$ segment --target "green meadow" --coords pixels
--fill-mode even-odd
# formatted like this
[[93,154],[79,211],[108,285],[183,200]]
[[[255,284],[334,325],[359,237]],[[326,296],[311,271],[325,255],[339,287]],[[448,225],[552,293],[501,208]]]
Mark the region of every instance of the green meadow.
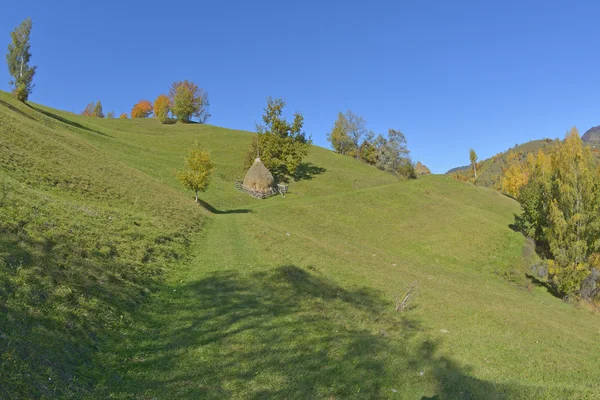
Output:
[[[154,119],[125,120],[84,117],[34,104],[24,105],[0,91],[0,398],[199,399],[599,399],[600,318],[591,310],[570,305],[551,295],[543,282],[526,275],[537,259],[532,244],[511,228],[520,205],[495,191],[455,181],[446,176],[428,176],[405,182],[356,160],[314,146],[302,167],[301,179],[290,183],[289,194],[258,201],[234,189],[234,180],[244,177],[243,159],[253,134],[208,125],[192,124],[162,125]],[[174,172],[183,167],[183,156],[195,140],[210,151],[217,168],[199,207],[178,182]],[[396,299],[413,286],[412,304],[402,312],[395,311]]]

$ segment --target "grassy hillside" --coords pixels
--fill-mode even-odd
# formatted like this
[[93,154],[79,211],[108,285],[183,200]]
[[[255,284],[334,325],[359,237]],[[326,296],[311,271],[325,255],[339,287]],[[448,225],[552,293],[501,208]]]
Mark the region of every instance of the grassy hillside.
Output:
[[[600,396],[600,386],[596,378],[600,319],[588,311],[579,310],[549,295],[542,283],[532,284],[523,275],[535,256],[523,237],[509,229],[519,205],[494,191],[456,182],[445,176],[429,176],[405,183],[359,162],[316,147],[310,152],[304,180],[290,184],[290,195],[259,201],[234,190],[233,179],[243,177],[242,158],[251,137],[249,133],[198,125],[160,125],[154,120],[128,121],[85,118],[35,105],[27,107],[0,93],[0,175],[5,189],[1,204],[0,329],[0,398],[40,397],[142,399],[201,398],[302,398],[475,398],[498,399],[533,398],[594,398]],[[187,148],[195,139],[211,151],[217,165],[215,180],[203,197],[207,208],[198,207],[173,177]],[[395,300],[414,281],[417,288],[412,308],[402,313],[394,312]]]

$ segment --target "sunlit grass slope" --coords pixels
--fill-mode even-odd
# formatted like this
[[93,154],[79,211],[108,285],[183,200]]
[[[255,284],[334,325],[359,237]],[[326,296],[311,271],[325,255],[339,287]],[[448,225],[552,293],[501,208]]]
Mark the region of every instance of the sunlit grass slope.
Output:
[[[313,147],[301,181],[291,183],[289,196],[258,201],[234,190],[233,180],[243,177],[242,158],[252,135],[206,125],[161,125],[155,120],[128,121],[85,118],[39,106],[22,106],[0,93],[1,173],[5,187],[1,211],[2,258],[0,288],[0,398],[49,397],[140,399],[377,398],[435,399],[598,398],[600,390],[597,374],[600,327],[599,317],[554,298],[541,286],[529,285],[524,273],[535,256],[523,237],[509,228],[519,204],[495,192],[435,175],[404,183],[356,161]],[[174,171],[182,166],[185,150],[196,140],[211,152],[217,165],[214,182],[202,197],[206,207],[198,207],[176,181]],[[412,309],[395,313],[395,298],[414,282],[417,288]]]

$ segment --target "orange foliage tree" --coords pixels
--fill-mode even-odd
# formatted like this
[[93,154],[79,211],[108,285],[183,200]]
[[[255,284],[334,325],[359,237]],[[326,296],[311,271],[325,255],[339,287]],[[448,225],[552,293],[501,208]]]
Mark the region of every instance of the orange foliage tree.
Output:
[[128,119],[128,117],[126,113],[121,113],[123,114],[120,114],[119,118],[122,119]]
[[170,100],[168,96],[162,94],[157,97],[154,103],[154,113],[161,123],[166,123],[169,119],[169,114],[171,106],[170,105]]
[[135,104],[131,112],[131,118],[146,118],[152,113],[153,109],[152,103],[147,100],[142,100]]

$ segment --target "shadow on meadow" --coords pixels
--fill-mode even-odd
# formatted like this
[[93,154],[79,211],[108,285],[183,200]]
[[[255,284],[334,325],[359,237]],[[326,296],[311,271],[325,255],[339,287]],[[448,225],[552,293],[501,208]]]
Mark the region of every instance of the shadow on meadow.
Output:
[[208,203],[201,199],[198,199],[198,203],[204,208],[211,213],[220,215],[223,214],[240,214],[251,213],[252,211],[253,210],[247,209],[237,209],[223,210],[219,210],[214,207]]
[[36,240],[25,235],[0,230],[0,399],[34,398],[81,398],[91,394],[96,382],[102,374],[102,364],[96,360],[96,354],[108,332],[121,326],[123,317],[131,314],[135,308],[146,296],[144,288],[155,280],[149,276],[133,278],[129,265],[111,256],[101,258],[93,255],[87,250],[73,245],[72,238],[54,236],[50,239]]
[[326,172],[326,169],[309,162],[308,163],[304,162],[299,165],[294,175],[293,174],[293,179],[296,181],[306,180],[310,180],[314,178],[314,176],[322,174]]
[[31,105],[26,103],[27,106],[51,119],[78,129],[84,130],[88,132],[99,134],[105,136],[109,137],[111,136],[97,130],[92,129],[88,127],[73,121],[62,117],[58,115],[48,111],[46,111],[38,107],[35,107]]
[[134,330],[123,335],[115,359],[120,368],[104,385],[112,398],[269,399],[291,399],[408,398],[438,399],[457,398],[506,399],[525,398],[531,394],[521,388],[499,385],[470,377],[467,371],[450,360],[436,355],[437,345],[429,340],[421,340],[423,332],[418,323],[407,316],[393,312],[393,304],[383,301],[377,292],[364,289],[349,291],[317,275],[289,264],[271,271],[243,274],[228,271],[218,272],[187,286],[167,288],[151,307],[145,307]]

